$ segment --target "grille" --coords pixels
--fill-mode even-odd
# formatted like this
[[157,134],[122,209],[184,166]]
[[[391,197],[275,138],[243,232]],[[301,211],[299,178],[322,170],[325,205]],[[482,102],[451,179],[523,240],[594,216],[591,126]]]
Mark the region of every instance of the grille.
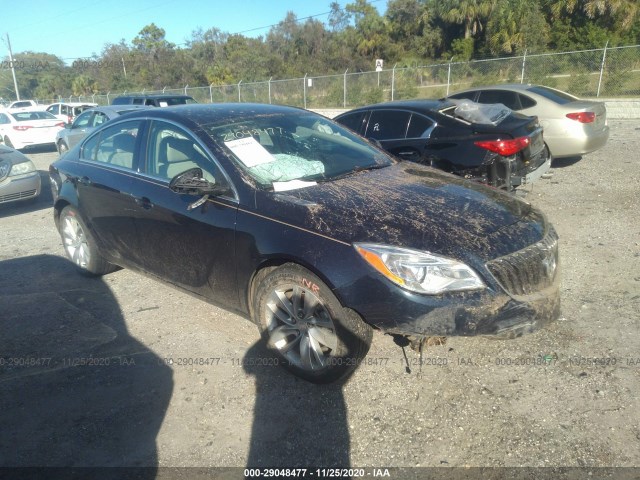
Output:
[[35,190],[31,190],[13,194],[6,195],[2,196],[0,194],[0,203],[3,203],[30,197],[34,196],[36,194],[36,190],[34,189]]
[[551,227],[543,240],[535,244],[513,253],[488,262],[486,266],[497,281],[507,292],[513,295],[527,295],[541,290],[551,285],[555,279],[558,261],[558,235]]

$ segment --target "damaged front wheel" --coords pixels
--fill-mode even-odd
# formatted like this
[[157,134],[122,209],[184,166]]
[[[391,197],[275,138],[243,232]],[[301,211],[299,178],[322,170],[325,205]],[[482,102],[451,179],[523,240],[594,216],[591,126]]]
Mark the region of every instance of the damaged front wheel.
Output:
[[373,330],[353,311],[343,308],[331,291],[317,276],[297,264],[286,264],[264,275],[257,276],[258,285],[255,291],[253,310],[258,325],[269,347],[278,353],[284,367],[298,376],[314,383],[327,383],[345,378],[352,373],[369,350]]

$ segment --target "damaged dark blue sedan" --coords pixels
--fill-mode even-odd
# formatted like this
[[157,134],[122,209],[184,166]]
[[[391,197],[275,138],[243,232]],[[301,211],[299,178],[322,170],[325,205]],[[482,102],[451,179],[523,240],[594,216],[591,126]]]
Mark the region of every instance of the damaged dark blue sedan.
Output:
[[385,152],[332,121],[307,111],[287,107],[251,104],[181,106],[130,113],[106,124],[50,166],[56,221],[67,255],[82,271],[100,276],[122,266],[150,275],[253,320],[285,367],[312,382],[330,382],[349,375],[368,351],[374,328],[418,342],[429,336],[474,335],[516,336],[533,330],[559,316],[558,238],[545,216],[524,201],[497,190],[422,165],[391,159]]

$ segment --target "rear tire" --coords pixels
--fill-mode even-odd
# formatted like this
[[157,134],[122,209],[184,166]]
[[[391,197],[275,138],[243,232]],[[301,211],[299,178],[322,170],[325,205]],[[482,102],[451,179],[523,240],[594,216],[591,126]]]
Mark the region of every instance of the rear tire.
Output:
[[347,378],[357,367],[368,352],[372,338],[372,329],[354,311],[344,308],[330,290],[316,275],[296,264],[288,263],[256,279],[258,283],[253,300],[253,310],[254,318],[269,348],[276,352],[282,365],[297,376],[314,383],[328,383]]
[[59,220],[59,229],[66,255],[76,266],[83,273],[98,276],[115,271],[118,267],[107,262],[101,255],[98,250],[96,243],[77,210],[71,206],[67,206],[62,210]]

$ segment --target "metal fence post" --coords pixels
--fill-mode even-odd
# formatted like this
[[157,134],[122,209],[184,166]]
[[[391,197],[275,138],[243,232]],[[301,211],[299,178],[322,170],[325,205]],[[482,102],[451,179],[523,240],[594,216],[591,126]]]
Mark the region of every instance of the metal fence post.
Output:
[[447,83],[446,96],[450,95],[449,94],[450,87],[451,71],[451,65],[454,57],[451,57],[451,58],[448,65],[448,72]]
[[347,87],[347,74],[348,70],[349,69],[345,70],[343,80],[343,108],[346,108]]
[[241,86],[242,80],[240,80],[237,86],[238,86],[238,101],[240,104],[241,100]]
[[395,86],[395,72],[397,64],[396,62],[392,70],[392,75],[391,94],[391,98],[392,102],[394,100]]
[[608,39],[607,41],[604,48],[599,78],[596,97],[599,97],[601,88],[601,84],[605,65],[606,55],[608,43]]
[[209,85],[210,99],[210,103],[213,103],[212,86],[214,85],[212,84]]
[[187,93],[188,83],[184,88],[184,94],[187,95]]
[[165,86],[164,85],[162,92],[164,94],[167,87]]
[[271,93],[271,82],[273,77],[270,77],[269,81],[268,82],[268,92],[269,104],[273,103],[272,102]]
[[303,103],[305,110],[307,107],[307,94],[306,90],[307,86],[306,81],[307,83],[307,73],[305,73],[305,75],[303,79]]
[[109,94],[110,96],[110,91],[108,91],[106,96],[107,98],[107,105],[111,104],[110,103],[110,101]]
[[525,53],[524,51],[522,66],[521,77],[520,83],[523,84],[524,82],[525,69],[526,59],[527,49],[525,49]]

